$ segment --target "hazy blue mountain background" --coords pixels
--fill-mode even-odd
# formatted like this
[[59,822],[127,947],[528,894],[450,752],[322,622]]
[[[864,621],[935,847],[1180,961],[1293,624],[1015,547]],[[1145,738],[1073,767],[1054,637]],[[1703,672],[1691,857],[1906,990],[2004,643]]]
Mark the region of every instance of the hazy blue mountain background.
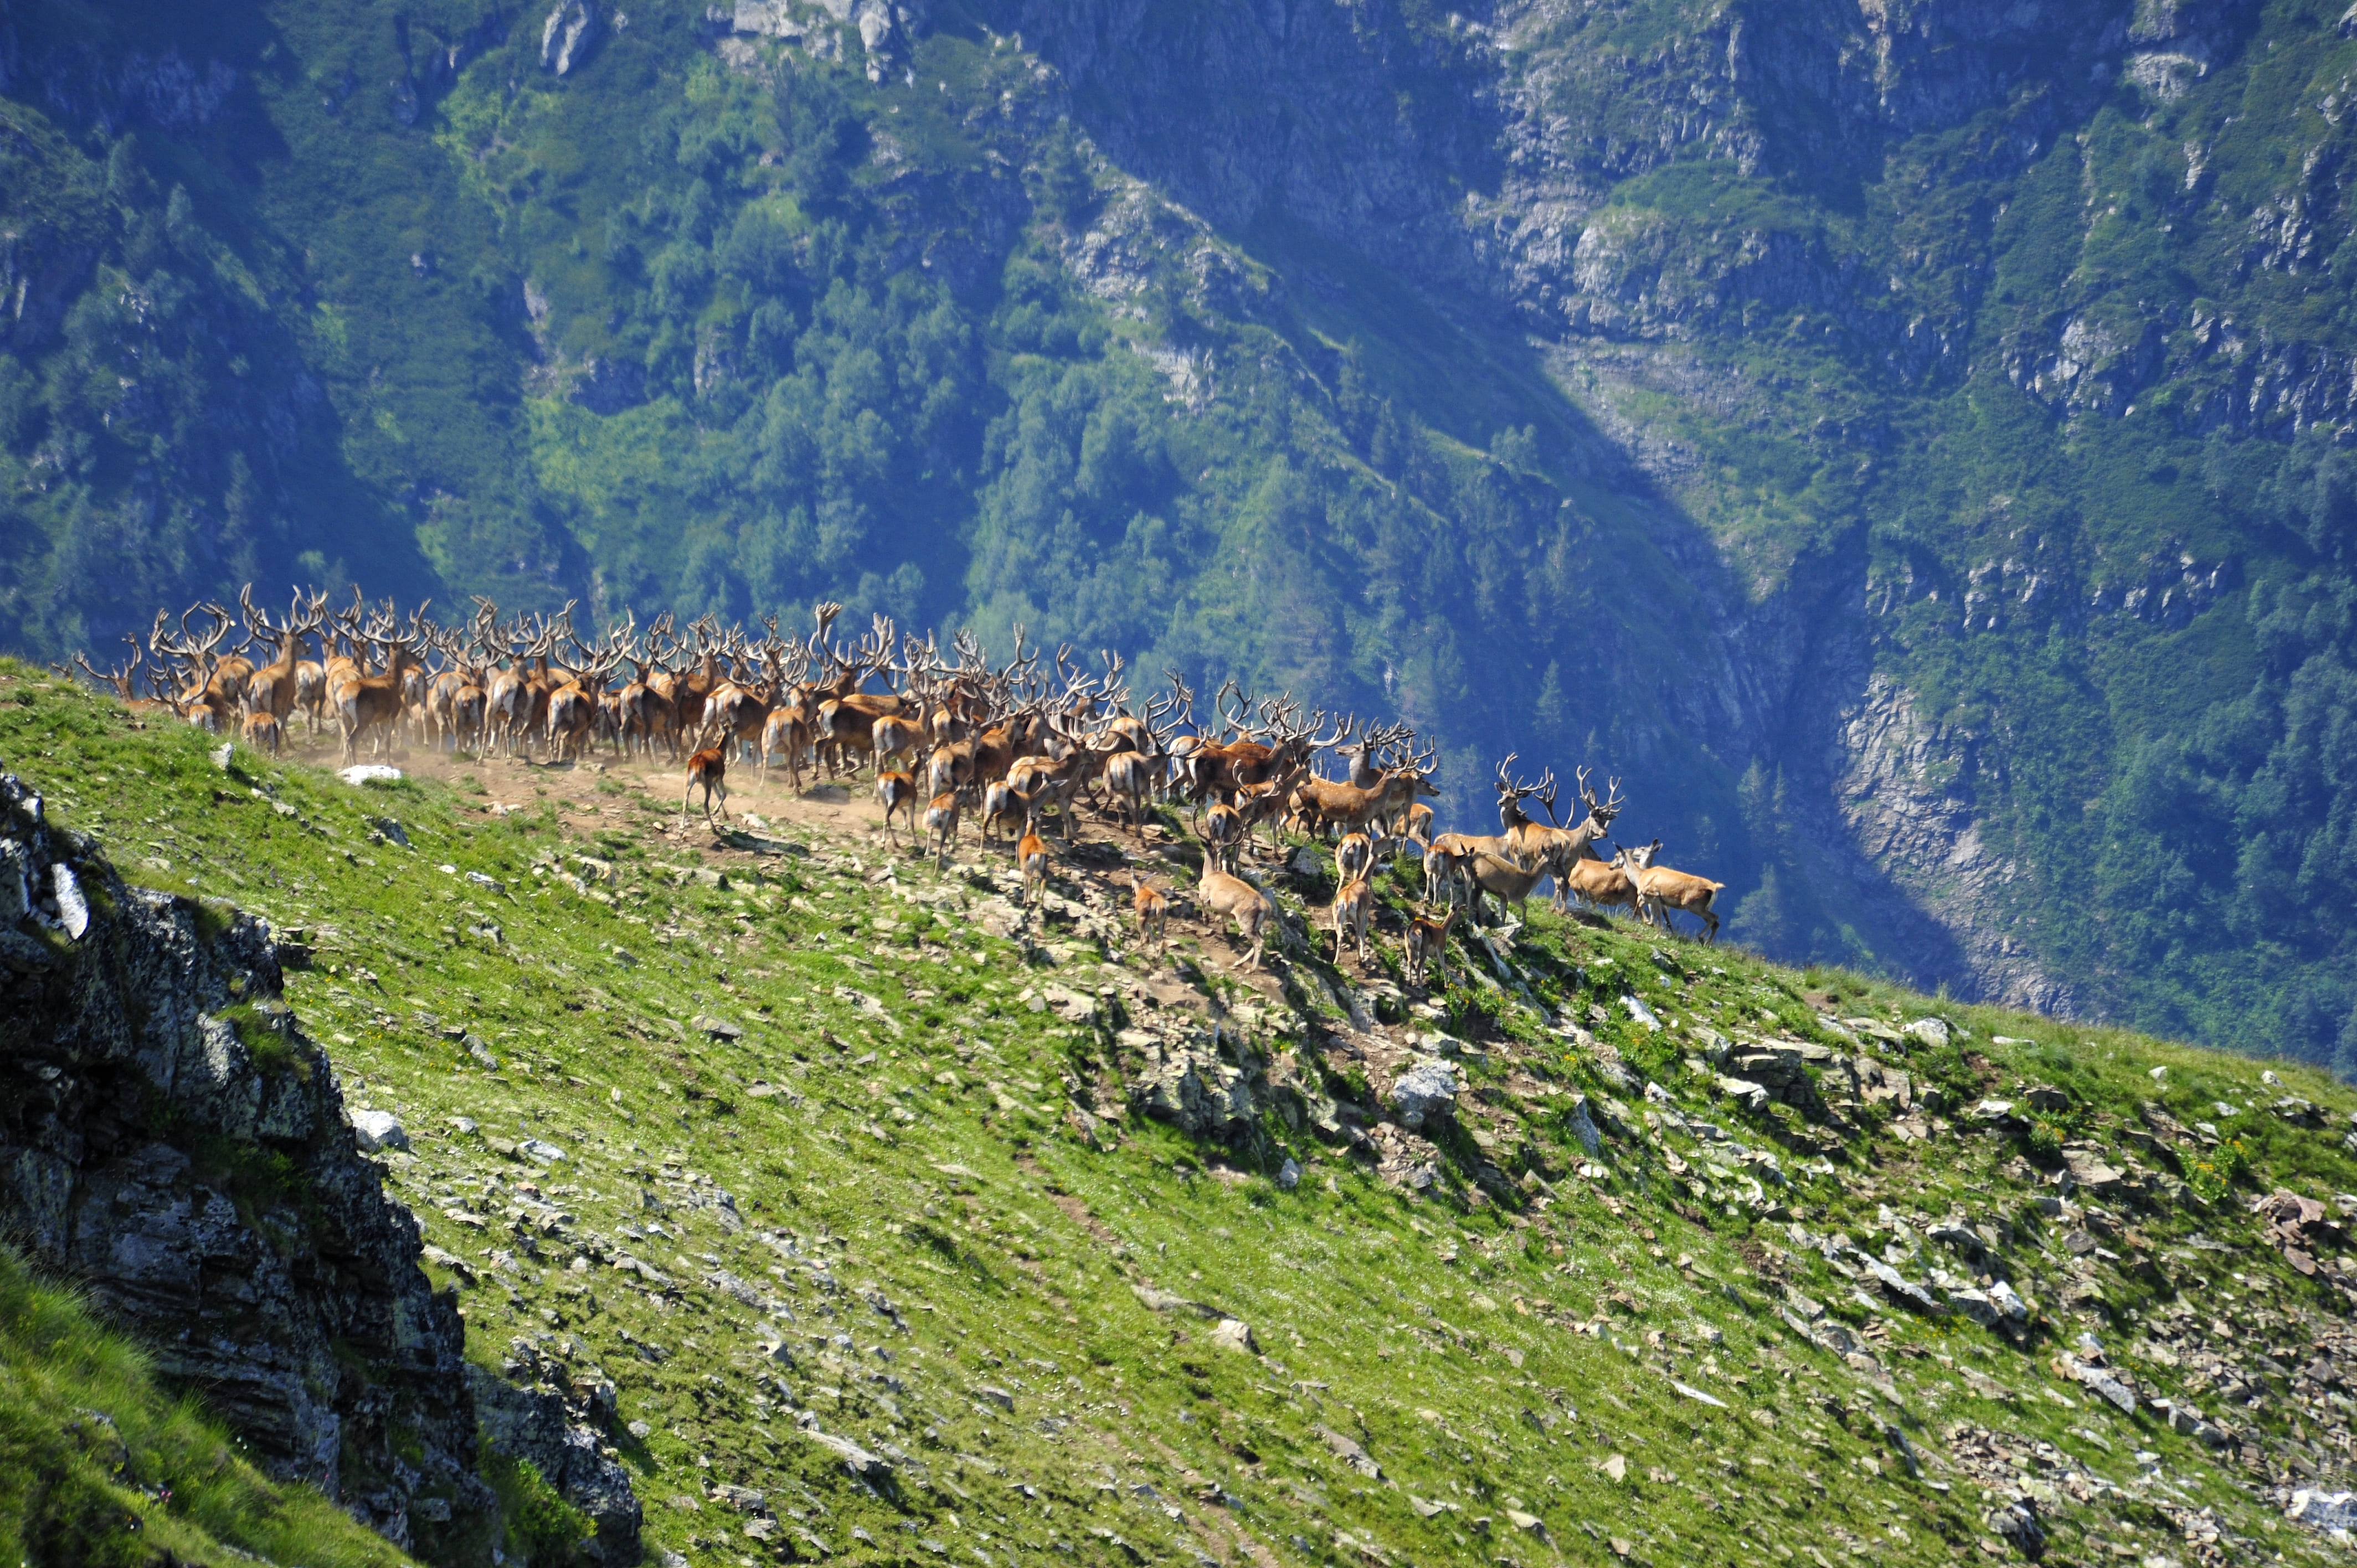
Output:
[[812,599],[1083,646],[1415,720],[1443,743],[1455,813],[1480,823],[1498,753],[1619,772],[1635,802],[1623,824],[1727,883],[1733,935],[1781,957],[1843,961],[1982,994],[2357,1068],[2357,334],[2351,195],[2357,17],[2335,1],[1995,0],[228,0],[207,4],[0,4],[0,644],[48,653],[110,643],[166,602],[300,579],[443,602],[804,617]]

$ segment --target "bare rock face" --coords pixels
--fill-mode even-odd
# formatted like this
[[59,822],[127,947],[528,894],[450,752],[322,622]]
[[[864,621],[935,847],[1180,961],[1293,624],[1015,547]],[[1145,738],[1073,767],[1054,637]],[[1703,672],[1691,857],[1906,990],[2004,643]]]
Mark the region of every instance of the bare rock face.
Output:
[[436,1294],[419,1267],[420,1235],[413,1216],[383,1194],[380,1170],[360,1154],[327,1059],[280,998],[281,976],[267,929],[259,920],[124,884],[87,838],[49,830],[39,800],[13,777],[0,777],[0,1015],[8,1019],[8,1051],[0,1058],[0,1221],[46,1263],[81,1283],[101,1309],[147,1344],[165,1374],[201,1391],[275,1476],[314,1482],[391,1541],[433,1562],[486,1560],[497,1533],[496,1498],[476,1472],[477,1423],[454,1296]]

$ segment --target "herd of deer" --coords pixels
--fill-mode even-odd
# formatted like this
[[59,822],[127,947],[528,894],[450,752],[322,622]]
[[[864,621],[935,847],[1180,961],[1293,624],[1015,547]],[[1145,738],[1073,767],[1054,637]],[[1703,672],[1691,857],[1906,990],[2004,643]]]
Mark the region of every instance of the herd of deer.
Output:
[[[337,612],[323,595],[296,595],[282,620],[254,604],[250,589],[241,595],[242,638],[235,652],[221,651],[242,618],[210,602],[156,620],[113,670],[74,662],[135,711],[173,715],[276,754],[298,713],[315,738],[334,724],[345,760],[409,744],[522,758],[580,759],[602,745],[622,758],[662,751],[686,771],[681,822],[700,789],[705,818],[727,817],[729,760],[783,769],[797,792],[808,769],[832,779],[870,768],[890,844],[904,825],[944,866],[970,810],[985,847],[1012,838],[1028,904],[1043,899],[1050,860],[1043,827],[1070,844],[1080,805],[1101,787],[1101,809],[1141,838],[1154,803],[1189,807],[1204,852],[1195,901],[1222,926],[1233,921],[1256,969],[1277,908],[1239,868],[1265,828],[1274,854],[1285,828],[1332,842],[1340,887],[1330,914],[1336,963],[1351,939],[1367,964],[1376,866],[1414,844],[1423,859],[1426,911],[1410,921],[1404,953],[1412,985],[1435,965],[1445,983],[1445,942],[1460,911],[1482,920],[1485,897],[1517,908],[1550,879],[1555,908],[1628,908],[1649,924],[1685,910],[1715,941],[1718,883],[1655,865],[1661,843],[1598,853],[1623,804],[1616,779],[1602,800],[1578,772],[1583,815],[1568,828],[1557,818],[1554,771],[1528,784],[1498,764],[1499,835],[1434,833],[1434,751],[1417,750],[1412,728],[1330,719],[1284,697],[1253,702],[1231,679],[1214,697],[1215,720],[1198,723],[1194,694],[1178,675],[1135,715],[1120,656],[1102,652],[1097,674],[1060,648],[1049,675],[1017,628],[1014,658],[994,670],[970,633],[952,638],[953,662],[879,615],[856,643],[833,638],[840,605],[819,604],[807,638],[785,637],[770,616],[758,640],[706,617],[681,629],[665,615],[641,631],[630,617],[585,645],[564,612],[501,620],[488,600],[457,628],[361,599]],[[1132,876],[1141,935],[1159,941],[1169,896]],[[1322,779],[1313,767],[1328,752],[1344,760],[1344,779]],[[1535,797],[1549,819],[1541,824],[1523,807]]]

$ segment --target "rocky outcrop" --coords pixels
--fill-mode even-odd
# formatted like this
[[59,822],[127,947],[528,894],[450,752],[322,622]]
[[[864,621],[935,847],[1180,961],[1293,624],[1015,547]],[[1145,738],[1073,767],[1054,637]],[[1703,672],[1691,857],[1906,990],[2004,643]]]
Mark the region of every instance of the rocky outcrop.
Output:
[[0,1222],[46,1264],[78,1282],[102,1312],[143,1339],[166,1376],[202,1394],[274,1475],[314,1483],[396,1544],[435,1563],[486,1561],[500,1532],[496,1498],[477,1473],[478,1423],[454,1293],[436,1293],[419,1265],[421,1238],[414,1216],[384,1195],[381,1169],[359,1152],[330,1065],[284,1002],[270,931],[254,918],[123,883],[87,837],[53,831],[38,797],[11,777],[0,778],[0,1015],[8,1019],[9,1050],[0,1060]]

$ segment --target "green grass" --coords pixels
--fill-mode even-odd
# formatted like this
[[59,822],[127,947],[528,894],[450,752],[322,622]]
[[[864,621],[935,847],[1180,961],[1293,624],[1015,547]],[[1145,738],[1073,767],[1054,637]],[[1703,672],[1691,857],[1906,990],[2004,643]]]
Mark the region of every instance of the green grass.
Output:
[[196,1402],[161,1387],[142,1352],[98,1321],[72,1292],[36,1276],[17,1252],[0,1248],[0,1559],[102,1568],[165,1562],[212,1565],[262,1559],[328,1568],[407,1563],[408,1559],[307,1486],[273,1483],[244,1458],[241,1443]]
[[[2206,1509],[2254,1553],[2309,1549],[2212,1451],[2058,1380],[2054,1357],[2091,1330],[2141,1382],[2225,1416],[2215,1393],[2130,1350],[2171,1330],[2182,1302],[2234,1320],[2247,1347],[2311,1344],[2346,1306],[2258,1241],[2246,1200],[2279,1183],[2328,1200],[2357,1185],[2341,1137],[2357,1098],[2314,1070],[2254,1060],[1921,996],[1840,970],[1807,972],[1534,909],[1502,971],[1461,948],[1429,1019],[1395,991],[1396,936],[1369,978],[1291,953],[1270,991],[1239,983],[1225,939],[1178,931],[1168,968],[1058,915],[1028,945],[992,933],[1010,881],[966,843],[948,876],[859,836],[787,832],[795,854],[670,840],[670,780],[615,771],[587,790],[535,769],[476,764],[481,795],[416,780],[386,794],[239,752],[225,776],[189,731],[132,731],[110,706],[16,664],[0,667],[0,763],[39,787],[61,823],[99,833],[121,868],[258,910],[317,950],[287,994],[355,1103],[396,1111],[416,1144],[384,1163],[433,1245],[428,1272],[462,1289],[471,1356],[492,1366],[533,1354],[619,1391],[617,1446],[647,1506],[649,1547],[718,1566],[790,1550],[860,1563],[1071,1555],[1084,1562],[1606,1561],[1616,1537],[1641,1562],[1828,1561],[1855,1548],[1896,1563],[1944,1562],[1988,1539],[1975,1476],[1950,1454],[1958,1424],[2052,1444],[2123,1492],[2047,1510],[2059,1561],[2175,1552],[2160,1506]],[[1083,1119],[1141,1065],[1124,1037],[1216,989],[1271,1080],[1349,1098],[1387,1081],[1335,1035],[1353,1001],[1400,1027],[1452,1032],[1469,1089],[1458,1126],[1429,1150],[1430,1187],[1397,1185],[1268,1095],[1240,1144],[1212,1147],[1136,1114]],[[1857,1106],[1840,1127],[1738,1109],[1691,1069],[1715,1032],[1845,1042],[1837,1019],[1899,1025],[1932,1014],[1967,1032],[1950,1044],[1872,1047],[1945,1101],[1909,1142],[1887,1105]],[[1792,1229],[1890,1247],[1952,1212],[1991,1225],[2040,1319],[2026,1342],[1867,1301]],[[2042,1212],[2049,1133],[2136,1164],[2149,1199],[2110,1204],[2104,1263],[2076,1280],[2061,1237],[2081,1220]],[[2230,1414],[2267,1464],[2337,1468],[2290,1401]],[[2183,1168],[2137,1141],[2145,1100],[2223,1134]],[[1964,1108],[2047,1085],[2067,1099],[2021,1134],[1970,1132]],[[1847,1361],[1793,1331],[1788,1289],[1856,1326],[1870,1362]],[[1178,1294],[1250,1324],[1255,1354],[1215,1344],[1210,1319],[1147,1308],[1135,1286]],[[857,1482],[803,1423],[891,1460],[890,1481]],[[1705,1122],[1773,1156],[1778,1178],[1690,1128]],[[2323,1107],[2321,1130],[2267,1112],[2286,1093]],[[1593,1160],[1573,1136],[1579,1094],[1605,1132]],[[1662,1088],[1652,1101],[1612,1082],[1611,1056]],[[1091,1017],[1044,1005],[1049,985],[1096,999]],[[368,820],[390,813],[414,849],[370,841]],[[1058,888],[1084,900],[1089,874],[1067,861]],[[760,1492],[760,1514],[740,1513],[721,1485]],[[1383,879],[1387,908],[1405,901],[1409,867]],[[1290,912],[1321,890],[1273,880]],[[1963,1266],[1931,1247],[1904,1272]],[[1632,994],[1668,1026],[1639,1026]]]

